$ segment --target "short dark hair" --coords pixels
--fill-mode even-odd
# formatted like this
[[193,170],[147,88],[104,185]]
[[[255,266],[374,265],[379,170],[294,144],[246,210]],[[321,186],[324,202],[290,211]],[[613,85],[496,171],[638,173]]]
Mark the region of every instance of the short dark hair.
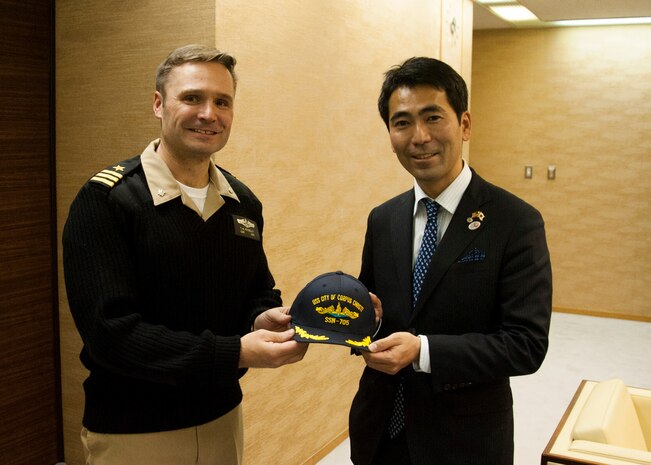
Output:
[[209,47],[198,44],[189,44],[173,50],[159,66],[156,73],[156,90],[164,96],[165,86],[167,77],[173,68],[177,67],[189,62],[202,63],[216,62],[224,65],[231,75],[233,80],[234,88],[236,88],[237,80],[234,70],[236,59],[227,53],[222,52],[213,47]]
[[464,80],[452,67],[439,60],[426,57],[412,57],[400,65],[395,66],[386,72],[378,102],[378,107],[380,114],[386,125],[389,129],[389,100],[393,92],[400,87],[412,88],[419,85],[429,86],[445,92],[448,100],[455,112],[460,123],[463,114],[468,108],[468,91]]

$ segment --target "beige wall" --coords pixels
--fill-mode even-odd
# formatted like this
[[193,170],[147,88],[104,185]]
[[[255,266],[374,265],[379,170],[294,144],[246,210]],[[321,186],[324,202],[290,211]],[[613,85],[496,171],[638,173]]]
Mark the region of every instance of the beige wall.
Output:
[[[443,52],[457,58],[469,79],[471,33],[464,27],[472,23],[471,0],[411,0],[407,2],[389,0],[306,2],[296,0],[155,2],[149,1],[101,3],[69,0],[57,2],[57,151],[58,224],[60,233],[70,203],[82,183],[102,167],[136,154],[158,133],[157,122],[151,113],[154,68],[173,47],[194,41],[215,45],[236,55],[239,78],[235,122],[230,142],[215,160],[250,186],[265,205],[265,245],[273,272],[288,305],[305,283],[318,274],[338,269],[357,275],[367,215],[371,207],[410,187],[412,182],[393,157],[385,129],[376,111],[376,101],[384,70],[413,55],[439,56]],[[244,379],[246,464],[297,464],[313,462],[346,433],[348,409],[364,363],[342,347],[313,345],[302,363],[275,370],[252,370]],[[62,282],[60,292],[65,442],[67,464],[82,464],[78,438],[83,398],[81,387],[85,374],[78,360],[80,341],[70,317]],[[458,13],[458,43],[450,40],[440,18]]]
[[[651,319],[651,181],[651,29],[650,25],[509,31],[483,31],[475,33],[473,52],[473,102],[472,165],[487,179],[521,196],[540,209],[545,216],[554,274],[554,304],[555,308],[646,319]],[[547,165],[557,165],[557,180],[546,180]],[[525,164],[534,166],[534,178],[526,181],[523,176]]]

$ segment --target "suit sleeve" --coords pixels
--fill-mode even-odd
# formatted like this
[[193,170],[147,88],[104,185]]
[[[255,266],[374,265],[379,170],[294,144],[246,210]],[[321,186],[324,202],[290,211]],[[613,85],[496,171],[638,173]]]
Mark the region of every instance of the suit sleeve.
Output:
[[367,288],[370,292],[377,293],[377,291],[373,277],[373,242],[372,237],[373,237],[371,224],[372,222],[373,210],[369,215],[367,221],[367,227],[365,236],[365,240],[363,248],[361,269],[359,277],[359,280],[364,283]]

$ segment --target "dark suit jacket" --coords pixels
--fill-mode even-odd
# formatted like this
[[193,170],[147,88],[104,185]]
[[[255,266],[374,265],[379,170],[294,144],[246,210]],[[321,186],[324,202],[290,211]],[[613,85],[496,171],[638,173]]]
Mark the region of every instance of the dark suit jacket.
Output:
[[[400,330],[428,336],[432,374],[415,372],[410,365],[394,377],[366,367],[350,411],[350,437],[353,463],[366,465],[371,463],[391,413],[396,383],[401,379],[405,385],[406,408],[406,432],[412,464],[511,465],[513,460],[513,428],[512,397],[508,377],[536,372],[546,355],[551,310],[552,283],[550,262],[542,218],[538,211],[515,196],[483,180],[473,171],[472,179],[433,257],[415,309],[412,313],[412,240],[414,193],[412,189],[373,209],[368,218],[360,279],[383,302],[384,316],[378,339]],[[482,212],[484,217],[477,229],[470,229],[468,220],[474,212]]]

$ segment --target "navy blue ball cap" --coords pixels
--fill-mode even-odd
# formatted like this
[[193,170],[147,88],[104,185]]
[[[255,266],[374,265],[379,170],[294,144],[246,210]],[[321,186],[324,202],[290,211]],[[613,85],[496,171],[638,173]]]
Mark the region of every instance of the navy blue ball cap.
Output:
[[336,344],[359,349],[367,350],[375,330],[375,312],[367,289],[361,281],[341,271],[336,271],[323,274],[318,276],[311,281],[299,292],[290,309],[290,314],[292,318],[291,326],[295,329],[294,339],[301,342]]

